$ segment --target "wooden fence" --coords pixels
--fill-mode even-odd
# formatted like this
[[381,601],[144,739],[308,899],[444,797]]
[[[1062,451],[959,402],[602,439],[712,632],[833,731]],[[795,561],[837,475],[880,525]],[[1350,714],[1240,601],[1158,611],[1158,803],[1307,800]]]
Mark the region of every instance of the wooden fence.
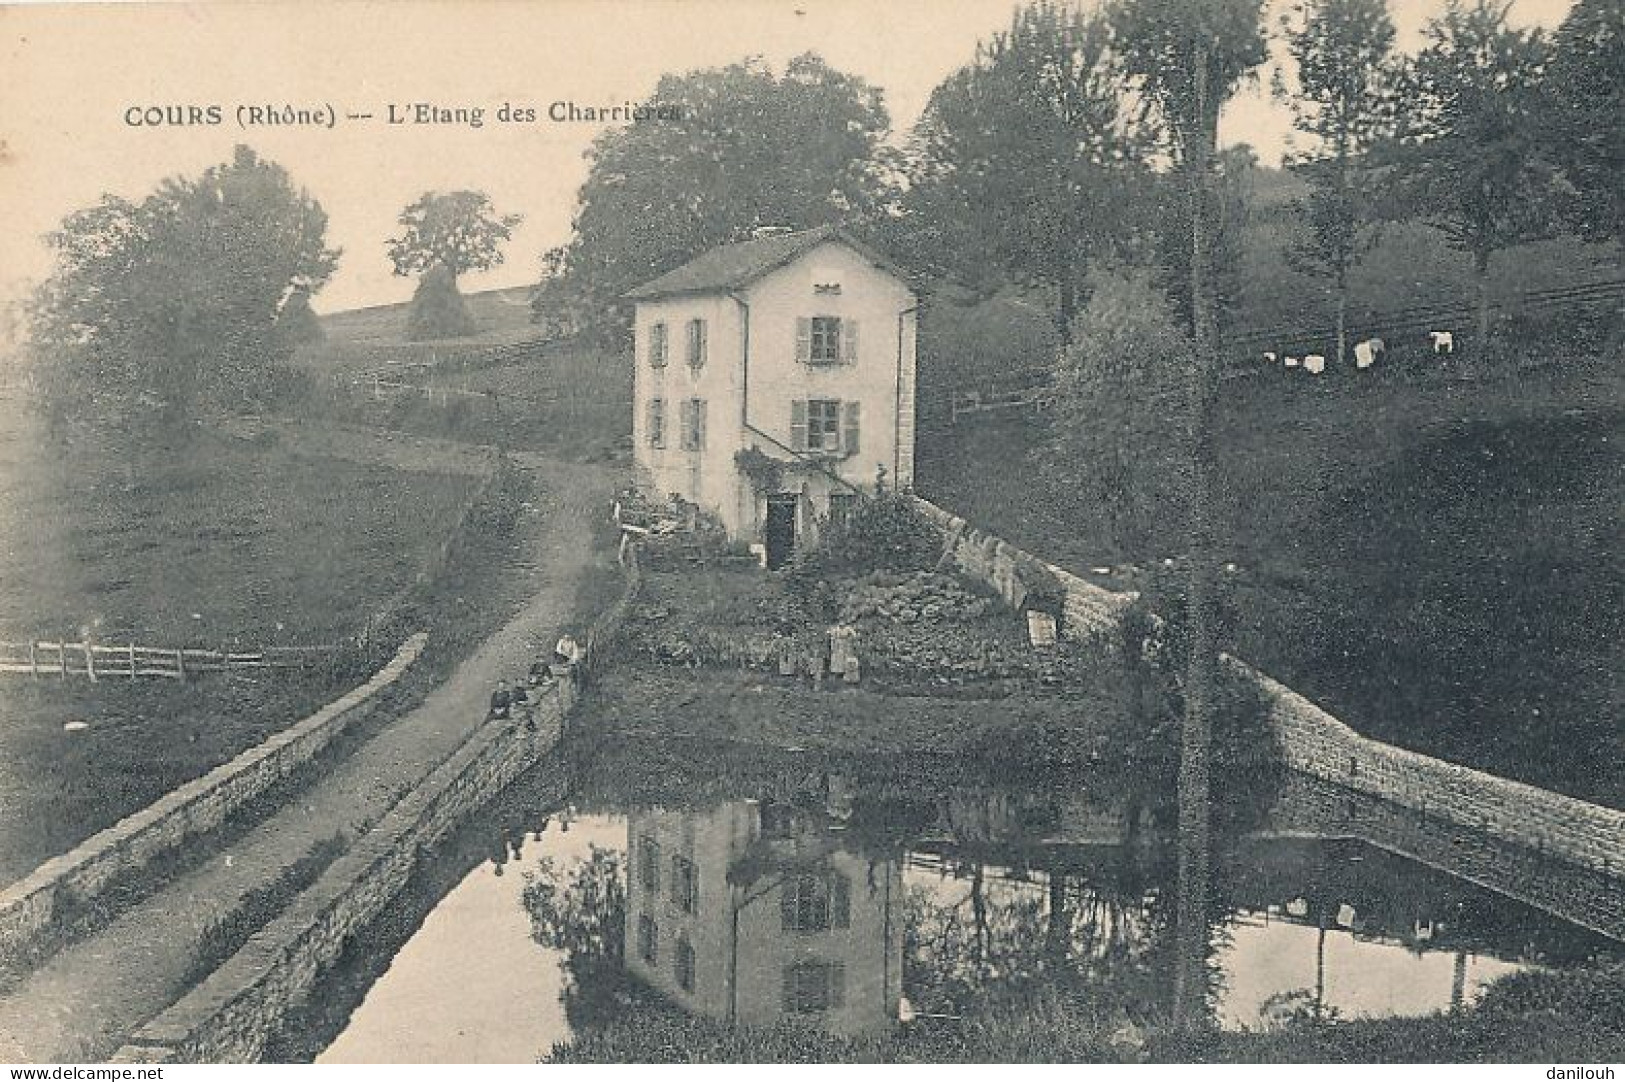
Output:
[[106,678],[162,677],[183,680],[195,674],[246,669],[292,668],[314,665],[345,651],[339,646],[273,647],[237,651],[140,646],[136,644],[108,645],[83,642],[57,642],[41,640],[26,643],[0,642],[0,673],[28,674],[36,678],[82,676],[94,681]]

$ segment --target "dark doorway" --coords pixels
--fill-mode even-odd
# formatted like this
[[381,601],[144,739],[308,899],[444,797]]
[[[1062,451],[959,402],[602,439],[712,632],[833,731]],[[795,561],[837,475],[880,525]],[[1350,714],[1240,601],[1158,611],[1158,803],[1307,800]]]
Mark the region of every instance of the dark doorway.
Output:
[[765,542],[767,550],[767,568],[780,569],[790,558],[795,544],[797,496],[792,493],[768,495],[765,529]]

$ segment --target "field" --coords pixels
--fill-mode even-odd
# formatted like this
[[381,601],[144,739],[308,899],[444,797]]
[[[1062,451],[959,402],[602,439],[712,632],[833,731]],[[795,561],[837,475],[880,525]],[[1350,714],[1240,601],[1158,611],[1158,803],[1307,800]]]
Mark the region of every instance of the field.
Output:
[[357,424],[548,453],[577,460],[600,460],[610,455],[630,428],[631,369],[623,359],[567,343],[540,342],[538,328],[530,323],[526,289],[469,294],[467,300],[481,332],[469,338],[423,343],[405,342],[407,306],[391,305],[322,317],[326,340],[302,347],[295,360],[306,381],[298,415],[343,424]]
[[[429,472],[408,472],[300,454],[296,448],[198,432],[183,450],[109,463],[44,443],[17,399],[6,399],[0,434],[0,541],[7,561],[0,591],[0,638],[77,638],[86,627],[99,642],[197,646],[333,643],[355,634],[369,615],[413,584],[455,519],[472,479]],[[283,727],[351,684],[354,675],[297,670],[201,678],[183,685],[165,680],[36,682],[23,675],[0,676],[0,882],[12,880],[43,860]],[[68,721],[87,721],[87,731],[65,731]]]
[[[1616,806],[1625,806],[1625,784],[1608,765],[1625,757],[1625,739],[1616,723],[1624,604],[1617,554],[1618,436],[1625,395],[1619,372],[1595,365],[1544,369],[1487,380],[1239,381],[1228,385],[1219,421],[1219,511],[1233,541],[1242,654],[1371,736]],[[1047,558],[1082,572],[1117,557],[1099,522],[1067,497],[1038,485],[1028,452],[1041,435],[1041,423],[1025,417],[922,433],[917,482],[923,494]]]

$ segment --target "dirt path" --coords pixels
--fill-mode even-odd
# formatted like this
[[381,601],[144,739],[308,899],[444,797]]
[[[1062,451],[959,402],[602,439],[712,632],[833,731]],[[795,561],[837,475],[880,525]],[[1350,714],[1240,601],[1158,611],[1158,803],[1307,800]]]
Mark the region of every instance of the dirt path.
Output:
[[0,1062],[96,1062],[113,1053],[125,1036],[181,996],[201,937],[240,906],[248,894],[267,885],[326,840],[340,833],[354,838],[443,760],[483,721],[486,696],[495,680],[523,673],[534,656],[549,650],[569,612],[580,575],[590,561],[590,516],[600,512],[613,480],[609,470],[524,456],[525,467],[544,470],[538,506],[518,572],[530,576],[534,594],[522,610],[494,634],[418,707],[393,722],[312,786],[221,854],[131,908],[100,933],[65,948],[0,998]]

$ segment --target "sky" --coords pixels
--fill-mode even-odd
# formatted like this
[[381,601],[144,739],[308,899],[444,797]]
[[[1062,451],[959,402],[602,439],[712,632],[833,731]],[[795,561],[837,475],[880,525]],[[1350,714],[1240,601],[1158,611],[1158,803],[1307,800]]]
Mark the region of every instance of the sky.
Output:
[[[973,57],[977,43],[1008,24],[1014,0],[416,0],[405,2],[284,0],[257,3],[0,4],[0,221],[0,300],[50,273],[50,253],[39,239],[70,212],[108,193],[139,199],[167,175],[196,175],[244,141],[283,166],[329,213],[329,243],[344,250],[338,272],[314,302],[323,312],[405,300],[414,283],[393,275],[384,249],[401,209],[427,190],[473,188],[488,191],[499,211],[524,214],[502,267],[462,279],[466,291],[534,282],[543,250],[568,240],[575,196],[588,171],[583,152],[610,123],[547,121],[553,102],[616,106],[646,98],[662,74],[722,66],[756,54],[777,69],[807,50],[881,88],[898,138],[917,120],[935,84]],[[1222,122],[1221,141],[1251,143],[1266,163],[1280,160],[1291,119],[1268,95],[1266,77],[1234,99]],[[238,127],[239,105],[335,111],[336,126]],[[388,107],[404,113],[415,102],[446,108],[485,107],[485,124],[388,124]],[[1419,47],[1421,26],[1444,7],[1443,0],[1390,0],[1402,51]],[[130,108],[221,106],[220,124],[131,125]],[[1511,19],[1517,25],[1557,26],[1573,0],[1514,0]],[[498,123],[493,115],[505,103],[538,110],[537,123]],[[347,113],[371,113],[372,121],[348,120]]]

